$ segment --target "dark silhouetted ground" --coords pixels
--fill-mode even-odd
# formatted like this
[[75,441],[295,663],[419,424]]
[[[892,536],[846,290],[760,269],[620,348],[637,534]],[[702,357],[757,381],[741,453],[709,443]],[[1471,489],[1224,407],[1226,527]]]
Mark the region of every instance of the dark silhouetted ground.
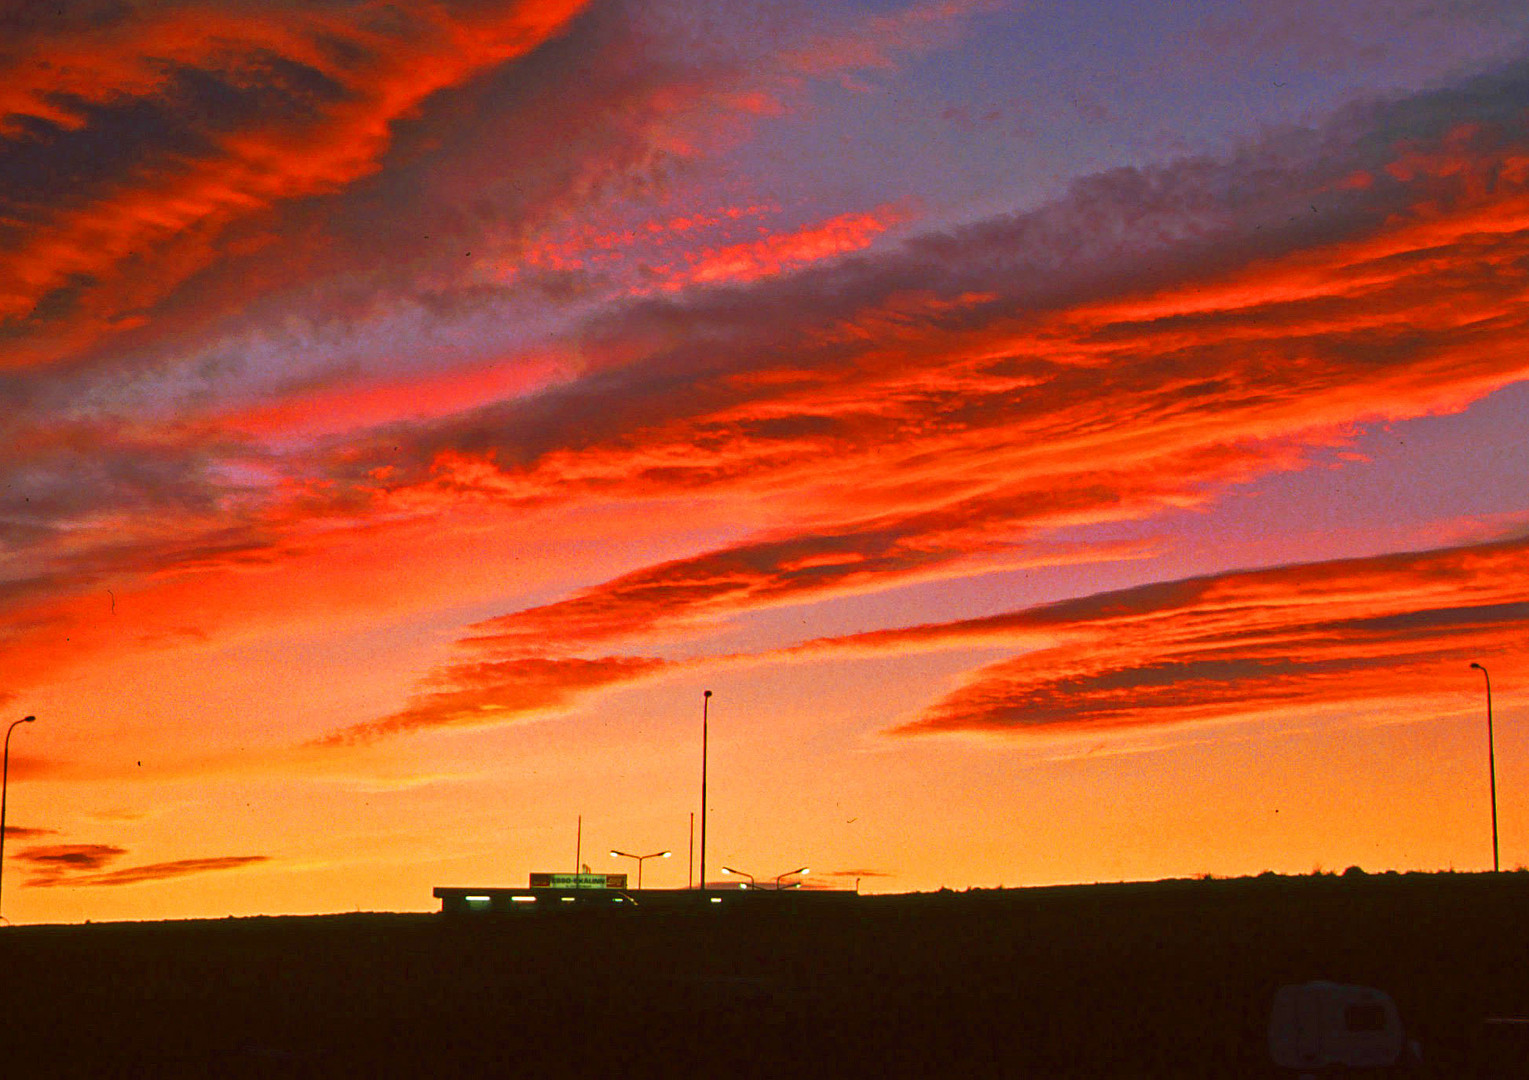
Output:
[[1529,1017],[1529,873],[1244,879],[871,897],[846,910],[628,913],[590,910],[539,916],[358,915],[0,929],[0,1076],[714,1076],[1253,1077],[1277,1074],[1265,1064],[1268,1006],[1278,985],[1320,978],[1376,986],[1392,994],[1436,1077],[1529,1075],[1512,1030],[1481,1025],[1488,1017]]

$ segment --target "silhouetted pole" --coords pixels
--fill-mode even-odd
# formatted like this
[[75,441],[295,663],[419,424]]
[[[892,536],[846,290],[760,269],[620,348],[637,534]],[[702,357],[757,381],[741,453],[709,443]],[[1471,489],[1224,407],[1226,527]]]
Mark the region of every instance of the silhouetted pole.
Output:
[[637,889],[642,889],[642,873],[643,863],[646,859],[658,857],[670,857],[673,853],[667,850],[657,853],[639,855],[612,849],[610,853],[612,857],[627,857],[637,860],[638,866],[638,874]]
[[690,811],[689,834],[689,851],[687,865],[687,889],[692,888],[694,884],[695,831],[695,813]]
[[706,846],[707,784],[708,706],[712,691],[707,690],[703,692],[703,752],[701,800],[700,872],[699,887],[704,894],[706,886],[705,864]]
[[757,885],[754,876],[742,871],[725,866],[720,869],[723,874],[735,875],[748,878],[749,880],[748,888],[752,889],[757,888]]
[[1500,870],[1497,812],[1495,781],[1495,755],[1493,741],[1493,728],[1490,678],[1486,667],[1473,661],[1470,666],[1481,671],[1486,681],[1489,761],[1489,772],[1491,800],[1493,850],[1493,867],[1494,873]]
[[3,883],[3,873],[6,797],[8,793],[8,761],[10,737],[16,726],[35,721],[35,716],[29,715],[20,720],[13,722],[7,730],[4,746],[3,766],[0,770],[0,883]]

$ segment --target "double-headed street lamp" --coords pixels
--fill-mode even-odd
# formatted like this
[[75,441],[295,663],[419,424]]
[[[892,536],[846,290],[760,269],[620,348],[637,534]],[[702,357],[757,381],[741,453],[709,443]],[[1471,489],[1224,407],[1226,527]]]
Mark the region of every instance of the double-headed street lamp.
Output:
[[651,858],[670,857],[673,853],[668,850],[657,853],[639,855],[612,849],[609,854],[613,857],[624,857],[636,859],[638,865],[637,884],[638,889],[642,889],[642,870],[644,861]]
[[751,875],[739,870],[724,866],[721,871],[724,875],[735,875],[748,878],[748,885],[743,887],[751,889],[757,888],[755,878]]
[[1471,662],[1470,667],[1481,671],[1486,681],[1487,717],[1489,760],[1489,774],[1491,801],[1493,852],[1493,867],[1494,873],[1500,870],[1495,777],[1495,755],[1493,743],[1493,727],[1490,677],[1485,667],[1479,663]]
[[18,725],[35,721],[35,717],[30,715],[12,723],[7,730],[4,745],[3,766],[0,766],[0,881],[3,881],[3,871],[6,797],[8,792],[8,765],[9,743],[12,732]]
[[[783,873],[774,878],[774,888],[777,892],[784,888],[797,887],[801,882],[794,882],[789,885],[781,884],[785,878],[808,873],[810,872],[810,867],[804,866],[797,869]],[[753,875],[730,867],[722,867],[722,873],[748,878],[748,888],[753,889],[759,888]]]
[[[775,880],[775,887],[778,892],[782,887],[782,880],[787,877],[810,873],[810,867],[804,866],[795,870],[787,872],[777,876]],[[792,887],[799,886],[801,882],[795,882]]]

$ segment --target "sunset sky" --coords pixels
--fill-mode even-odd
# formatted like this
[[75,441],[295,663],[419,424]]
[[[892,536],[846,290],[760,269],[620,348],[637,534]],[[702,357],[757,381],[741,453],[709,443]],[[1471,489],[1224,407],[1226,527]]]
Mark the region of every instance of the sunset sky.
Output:
[[635,871],[607,850],[676,852],[645,867],[645,886],[685,886],[690,815],[700,811],[702,690],[711,689],[708,862],[765,877],[810,864],[809,885],[879,892],[1323,869],[1490,869],[1485,665],[1492,679],[1503,866],[1529,864],[1529,16],[1524,0],[308,0],[13,0],[0,7],[0,694],[12,736],[2,910],[15,923],[434,908],[433,885],[524,885],[529,871],[573,870],[581,814],[583,860],[599,871]]

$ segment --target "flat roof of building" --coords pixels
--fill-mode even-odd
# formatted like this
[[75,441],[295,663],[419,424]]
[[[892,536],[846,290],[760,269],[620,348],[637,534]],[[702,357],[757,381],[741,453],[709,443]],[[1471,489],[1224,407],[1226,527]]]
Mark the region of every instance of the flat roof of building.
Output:
[[603,906],[626,905],[635,910],[659,911],[696,908],[713,905],[754,910],[777,908],[801,909],[843,905],[858,899],[858,894],[849,890],[753,889],[624,889],[437,886],[432,895],[441,900],[443,913],[540,911],[567,906]]

